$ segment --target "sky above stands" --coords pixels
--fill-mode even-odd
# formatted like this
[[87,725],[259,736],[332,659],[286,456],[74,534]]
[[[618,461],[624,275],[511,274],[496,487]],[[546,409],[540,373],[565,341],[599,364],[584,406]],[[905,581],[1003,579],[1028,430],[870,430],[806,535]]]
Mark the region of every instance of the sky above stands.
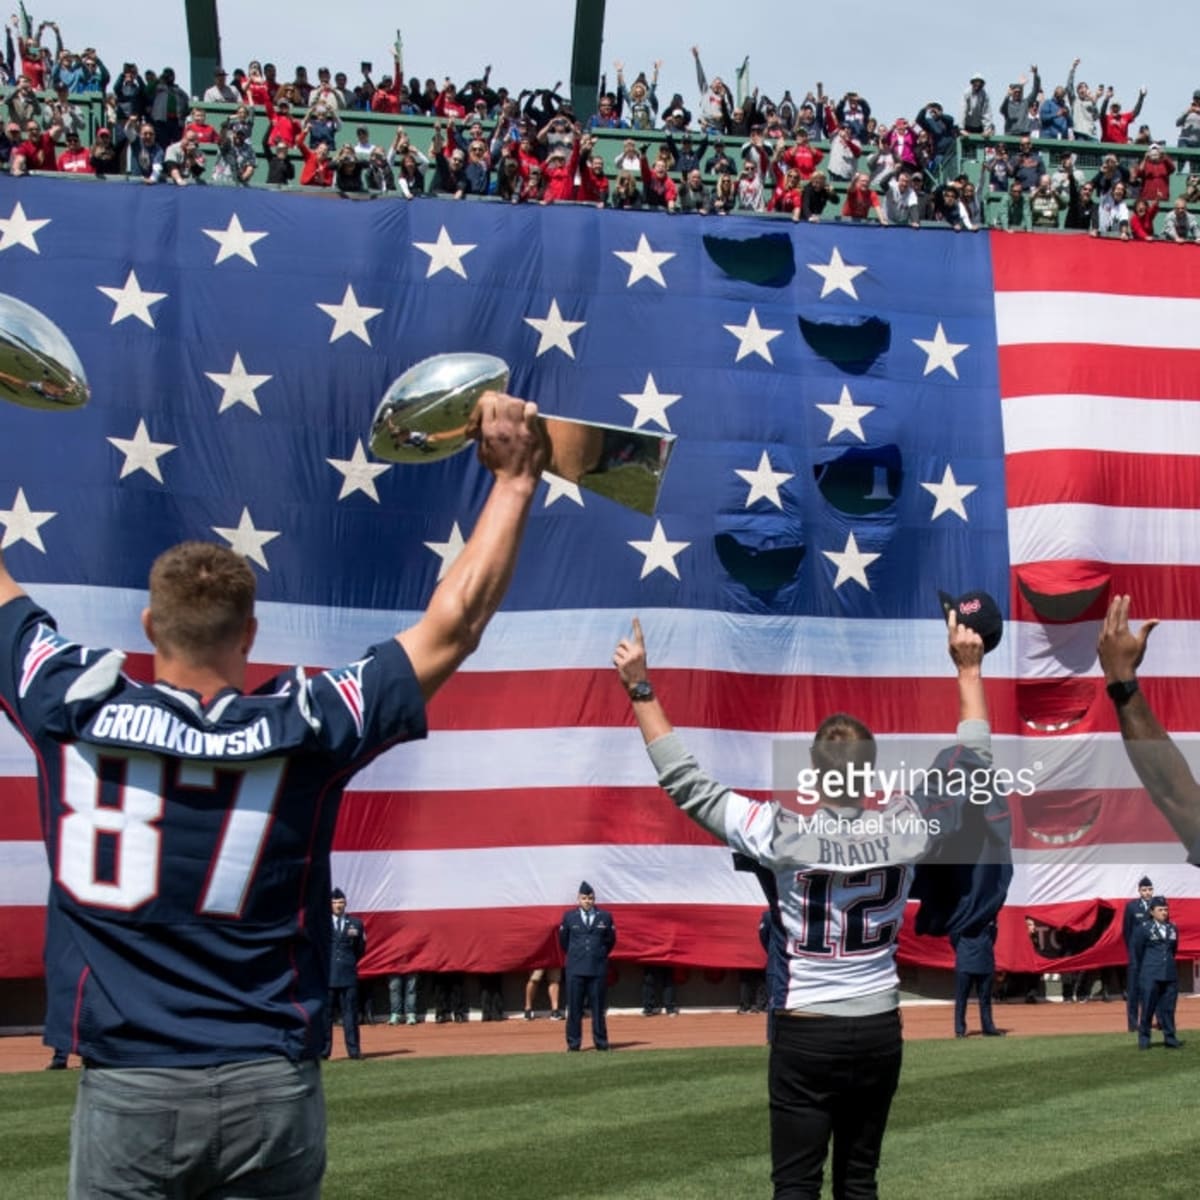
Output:
[[[1174,142],[1175,122],[1200,84],[1200,69],[1179,44],[1164,46],[1162,21],[1137,21],[1128,5],[1111,0],[997,20],[987,8],[896,19],[894,8],[869,0],[852,7],[832,4],[778,10],[752,23],[737,20],[737,5],[698,0],[678,5],[646,5],[643,0],[607,0],[602,64],[615,88],[614,60],[623,60],[629,79],[661,58],[660,101],[678,91],[693,110],[698,96],[690,47],[698,44],[706,72],[732,80],[737,66],[749,54],[751,82],[778,101],[786,87],[798,99],[820,79],[835,99],[851,88],[861,92],[880,121],[913,114],[934,98],[954,110],[971,74],[983,73],[995,106],[1007,85],[1038,62],[1047,89],[1063,82],[1074,56],[1082,59],[1076,79],[1114,85],[1115,97],[1128,108],[1142,85],[1149,89],[1141,118],[1156,136]],[[222,59],[231,69],[255,58],[276,63],[284,80],[296,65],[344,70],[354,82],[361,60],[373,62],[376,80],[389,66],[397,16],[402,22],[406,74],[465,81],[492,64],[492,83],[512,89],[568,83],[574,10],[569,0],[507,0],[502,6],[473,0],[388,7],[371,0],[291,0],[284,6],[263,0],[226,0],[220,7]],[[57,18],[69,48],[96,47],[114,73],[126,59],[157,69],[172,64],[186,85],[189,69],[183,1],[167,0],[140,7],[132,21],[88,0],[55,0],[53,10],[26,0],[34,19]]]

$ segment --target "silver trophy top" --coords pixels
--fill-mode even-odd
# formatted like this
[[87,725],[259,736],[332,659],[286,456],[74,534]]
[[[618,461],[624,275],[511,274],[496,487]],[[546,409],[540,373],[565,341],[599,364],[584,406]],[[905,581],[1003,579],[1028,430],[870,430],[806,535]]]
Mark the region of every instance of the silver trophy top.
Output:
[[53,410],[77,409],[88,402],[90,392],[83,366],[70,342],[58,327],[40,311],[12,296],[0,294],[0,399],[28,407]]
[[509,376],[509,366],[498,357],[473,352],[436,355],[416,363],[392,383],[377,408],[371,429],[370,449],[378,457],[392,462],[413,463],[437,461],[460,451],[467,443],[467,424],[481,395],[488,390],[505,391]]

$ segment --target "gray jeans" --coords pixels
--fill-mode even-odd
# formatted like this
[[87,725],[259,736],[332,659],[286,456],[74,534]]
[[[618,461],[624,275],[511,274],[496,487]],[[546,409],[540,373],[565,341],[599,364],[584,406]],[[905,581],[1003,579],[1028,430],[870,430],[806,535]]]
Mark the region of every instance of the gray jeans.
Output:
[[404,975],[391,975],[388,980],[389,1006],[391,1015],[417,1015],[417,992],[419,976],[415,972]]
[[253,1200],[267,1197],[318,1200],[325,1163],[326,1120],[319,1068],[315,1062],[292,1063],[280,1057],[208,1068],[85,1068],[82,1073],[71,1130],[69,1200]]

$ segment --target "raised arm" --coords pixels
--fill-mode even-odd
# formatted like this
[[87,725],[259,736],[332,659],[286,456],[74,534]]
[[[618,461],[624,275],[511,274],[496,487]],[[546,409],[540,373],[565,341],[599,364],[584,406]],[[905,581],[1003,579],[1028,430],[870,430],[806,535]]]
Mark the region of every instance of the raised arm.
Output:
[[5,564],[2,552],[0,552],[0,606],[26,594],[16,582],[9,573]]
[[487,624],[498,608],[511,580],[534,491],[547,458],[544,428],[536,418],[536,405],[495,393],[485,393],[472,419],[480,440],[479,459],[495,474],[492,489],[471,535],[457,560],[435,591],[426,612],[417,624],[396,636],[409,657],[425,698],[429,699],[478,644]]
[[1133,767],[1155,806],[1161,811],[1196,861],[1200,840],[1200,787],[1187,761],[1153,713],[1138,684],[1136,671],[1143,659],[1148,638],[1158,621],[1145,621],[1136,635],[1129,627],[1130,596],[1114,596],[1101,629],[1098,650],[1105,681],[1115,705],[1125,749]]
[[957,612],[951,608],[948,619],[948,650],[957,672],[958,704],[958,740],[987,758],[991,756],[991,744],[988,709],[982,676],[982,664],[984,653],[983,641],[979,633],[957,622]]

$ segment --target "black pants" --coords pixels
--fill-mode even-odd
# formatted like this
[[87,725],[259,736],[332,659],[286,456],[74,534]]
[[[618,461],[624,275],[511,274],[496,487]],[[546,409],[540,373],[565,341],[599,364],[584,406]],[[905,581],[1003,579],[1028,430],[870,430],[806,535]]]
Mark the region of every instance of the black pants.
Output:
[[505,1009],[502,993],[502,974],[492,974],[481,977],[480,987],[480,1002],[483,1021],[496,1021],[505,1019]]
[[446,1023],[452,1021],[459,1023],[467,1021],[468,1011],[465,1000],[465,980],[462,972],[453,972],[435,975],[433,989],[436,1023]]
[[327,1058],[332,1052],[334,1011],[335,1005],[340,1007],[346,1049],[351,1058],[360,1056],[358,1013],[358,985],[356,983],[346,987],[330,987],[325,1014],[325,1033],[323,1053]]
[[769,1063],[772,1171],[775,1200],[819,1200],[825,1159],[831,1135],[833,1142],[833,1195],[836,1200],[873,1200],[877,1195],[875,1177],[891,1101],[899,1079],[902,1056],[901,1014],[897,1011],[866,1017],[791,1017],[779,1014],[775,1021]]
[[992,987],[994,973],[979,974],[968,972],[956,971],[955,980],[956,985],[954,1019],[955,1034],[963,1034],[967,1032],[966,1013],[968,999],[973,986],[977,993],[980,1013],[981,1029],[987,1032],[995,1029],[992,1014]]
[[669,966],[646,966],[644,969],[642,991],[643,1003],[643,1012],[648,1014],[656,1012],[661,1006],[669,1013],[677,1010],[676,988],[673,968]]
[[602,975],[590,976],[567,974],[566,979],[567,1004],[566,1037],[568,1048],[579,1049],[582,1039],[582,1013],[585,994],[589,1000],[591,1009],[593,1042],[597,1049],[608,1049],[606,1021],[606,977]]

